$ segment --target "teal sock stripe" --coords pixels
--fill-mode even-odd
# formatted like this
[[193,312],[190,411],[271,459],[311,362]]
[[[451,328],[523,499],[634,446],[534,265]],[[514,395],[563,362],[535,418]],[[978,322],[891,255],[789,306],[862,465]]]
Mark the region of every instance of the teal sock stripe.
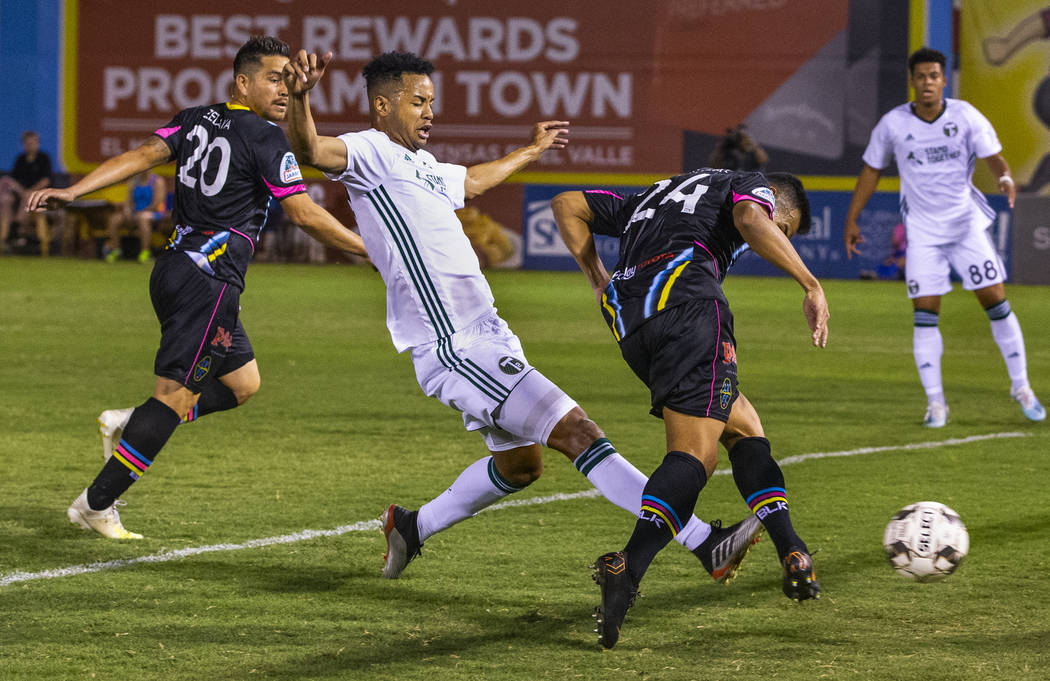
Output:
[[599,438],[574,460],[574,465],[583,475],[587,476],[594,467],[609,456],[618,452],[608,439],[604,438]]
[[496,467],[494,458],[490,458],[488,464],[488,474],[493,485],[502,492],[509,494],[521,491],[525,487],[517,487],[508,482],[499,472]]

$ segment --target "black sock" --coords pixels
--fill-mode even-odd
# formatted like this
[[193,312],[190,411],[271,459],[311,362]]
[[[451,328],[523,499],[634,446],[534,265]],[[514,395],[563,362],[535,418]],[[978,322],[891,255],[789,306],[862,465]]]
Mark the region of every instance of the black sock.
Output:
[[653,472],[644,488],[639,519],[624,551],[627,555],[628,570],[637,585],[656,554],[677,534],[692,515],[699,493],[707,482],[707,475],[702,463],[694,457],[684,452],[669,451],[660,466]]
[[741,439],[729,453],[734,479],[741,495],[762,523],[773,541],[781,562],[793,546],[808,552],[806,545],[796,533],[791,523],[782,471],[771,455],[769,441],[761,436]]
[[106,463],[89,488],[87,494],[88,505],[94,510],[101,510],[109,506],[143,475],[180,422],[178,415],[170,407],[152,397],[135,409],[123,431],[120,441],[115,445],[113,455]]
[[182,423],[188,423],[210,413],[232,409],[238,406],[238,401],[233,391],[220,381],[216,380],[208,384],[201,393],[197,402],[182,421]]

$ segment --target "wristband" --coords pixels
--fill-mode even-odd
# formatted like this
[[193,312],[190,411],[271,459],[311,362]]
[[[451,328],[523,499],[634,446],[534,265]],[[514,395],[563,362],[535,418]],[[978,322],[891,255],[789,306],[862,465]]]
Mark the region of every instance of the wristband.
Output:
[[1013,179],[1009,174],[1004,174],[998,178],[998,183],[1006,182],[1012,185],[1015,183]]

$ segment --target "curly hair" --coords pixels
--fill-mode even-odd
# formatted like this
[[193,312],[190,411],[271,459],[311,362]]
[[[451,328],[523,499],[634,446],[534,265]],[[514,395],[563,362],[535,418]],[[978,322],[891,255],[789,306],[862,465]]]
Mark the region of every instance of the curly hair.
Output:
[[366,88],[370,98],[380,89],[384,89],[391,85],[399,85],[403,73],[423,75],[429,76],[434,70],[433,64],[427,60],[409,52],[394,52],[384,53],[374,58],[363,68],[362,72],[366,82]]

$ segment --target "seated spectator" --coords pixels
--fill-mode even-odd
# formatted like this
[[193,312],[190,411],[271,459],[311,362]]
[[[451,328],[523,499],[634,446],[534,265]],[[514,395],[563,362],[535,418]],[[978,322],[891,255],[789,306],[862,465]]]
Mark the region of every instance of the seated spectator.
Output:
[[50,237],[46,215],[42,213],[36,213],[29,216],[25,211],[25,199],[30,192],[50,186],[52,172],[51,161],[47,154],[39,150],[39,135],[33,131],[25,131],[21,138],[24,152],[17,157],[9,176],[0,177],[0,252],[7,252],[12,221],[17,221],[22,228],[28,216],[35,224],[37,237],[40,242],[41,255],[46,257],[50,251]]
[[120,236],[121,228],[131,228],[139,239],[138,262],[145,263],[152,261],[151,241],[155,224],[164,218],[168,212],[167,201],[167,184],[161,176],[143,172],[134,176],[128,181],[127,198],[120,208],[111,215],[107,227],[107,242],[103,249],[103,256],[106,262],[113,263],[120,259],[122,255]]

